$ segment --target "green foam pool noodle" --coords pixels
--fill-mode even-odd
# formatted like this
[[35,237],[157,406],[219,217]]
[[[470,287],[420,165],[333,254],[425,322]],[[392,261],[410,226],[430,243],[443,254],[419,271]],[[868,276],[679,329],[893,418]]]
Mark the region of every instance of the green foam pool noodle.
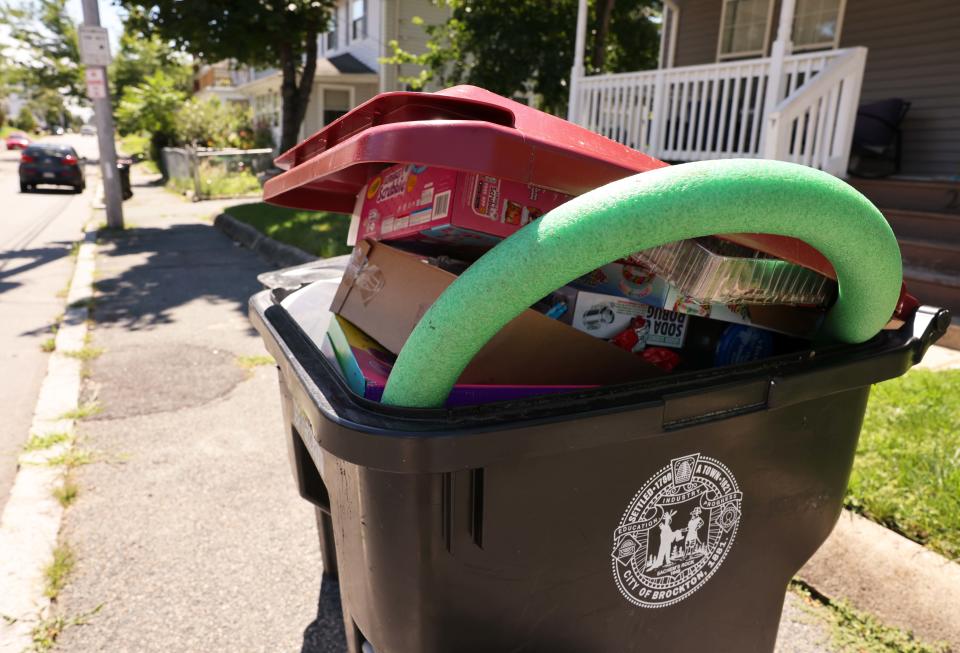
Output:
[[830,174],[797,164],[773,161],[732,159],[689,163],[649,171],[611,183],[569,201],[502,241],[467,269],[434,303],[412,332],[394,365],[383,395],[384,404],[412,407],[440,407],[468,362],[503,326],[545,295],[596,268],[635,252],[675,241],[723,233],[764,233],[795,237],[818,249],[834,265],[838,280],[838,299],[826,316],[818,337],[851,344],[866,341],[878,333],[890,318],[898,300],[902,276],[900,251],[892,231],[880,212],[859,192]]

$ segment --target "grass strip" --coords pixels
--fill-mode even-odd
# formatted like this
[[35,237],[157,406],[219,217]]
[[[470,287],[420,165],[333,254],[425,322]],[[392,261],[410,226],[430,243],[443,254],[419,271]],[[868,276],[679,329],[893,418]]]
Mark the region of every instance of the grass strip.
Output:
[[351,248],[345,245],[350,222],[350,216],[338,213],[301,210],[275,206],[260,202],[236,205],[224,210],[236,219],[252,226],[265,235],[287,244],[293,245],[319,257],[330,257],[349,253]]
[[953,560],[960,560],[960,370],[941,371],[915,370],[902,377],[874,386],[865,418],[855,463],[846,499],[847,507]]
[[804,609],[821,622],[825,622],[830,632],[832,649],[840,653],[951,653],[950,647],[943,643],[929,643],[921,641],[913,633],[881,623],[875,616],[855,609],[844,601],[832,601],[802,581],[793,580],[789,589],[802,599]]

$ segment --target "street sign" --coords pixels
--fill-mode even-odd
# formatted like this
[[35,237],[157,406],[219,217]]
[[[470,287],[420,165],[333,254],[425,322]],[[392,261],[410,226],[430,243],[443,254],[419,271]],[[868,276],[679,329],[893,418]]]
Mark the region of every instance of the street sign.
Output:
[[105,66],[109,65],[111,58],[107,28],[83,25],[78,28],[81,63],[87,66]]
[[87,91],[88,97],[92,100],[107,98],[107,90],[105,74],[103,68],[98,67],[96,68],[87,68],[85,72],[86,76]]

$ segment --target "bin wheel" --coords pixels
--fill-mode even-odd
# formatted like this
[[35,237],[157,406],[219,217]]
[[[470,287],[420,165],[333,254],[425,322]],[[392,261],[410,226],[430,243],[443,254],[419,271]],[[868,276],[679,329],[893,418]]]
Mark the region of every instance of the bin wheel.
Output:
[[477,352],[507,323],[545,295],[594,269],[638,251],[680,240],[726,233],[765,233],[798,238],[820,251],[835,266],[839,297],[827,314],[817,337],[825,341],[857,343],[872,339],[889,320],[897,304],[902,280],[901,256],[895,236],[881,213],[860,193],[833,175],[801,165],[776,161],[743,159],[704,161],[664,167],[613,182],[567,202],[503,240],[458,277],[424,314],[399,354],[383,394],[383,404],[411,407],[442,407],[455,382]]

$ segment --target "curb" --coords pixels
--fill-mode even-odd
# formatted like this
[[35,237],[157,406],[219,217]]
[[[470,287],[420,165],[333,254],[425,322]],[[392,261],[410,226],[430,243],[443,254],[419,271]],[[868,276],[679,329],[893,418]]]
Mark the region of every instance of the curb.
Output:
[[102,181],[98,179],[94,192],[94,197],[92,201],[92,208],[95,210],[103,210],[106,208],[105,199],[105,190]]
[[941,339],[937,343],[939,346],[960,351],[960,323],[958,323],[958,318],[954,317],[954,323],[949,326],[947,331]]
[[872,614],[888,625],[911,631],[919,638],[929,643],[946,642],[952,650],[960,651],[960,565],[868,519],[844,510],[829,538],[796,576],[831,600],[845,600],[857,609]]
[[[52,461],[69,451],[72,445],[72,438],[60,444],[39,451],[24,452],[18,459],[19,468],[0,522],[0,622],[0,652],[19,653],[31,646],[33,628],[48,615],[51,600],[45,596],[45,567],[51,562],[57,543],[64,508],[53,496],[62,483],[67,469],[64,465],[51,465]],[[81,387],[82,362],[66,353],[84,348],[89,311],[83,300],[92,297],[96,248],[96,232],[88,231],[81,242],[70,286],[63,320],[56,336],[56,347],[49,360],[47,374],[41,385],[29,433],[39,436],[74,432],[75,420],[62,415],[78,407]]]
[[253,227],[236,219],[225,213],[221,213],[214,220],[214,226],[234,241],[256,253],[266,261],[278,267],[287,267],[312,262],[319,258],[297,247],[280,242],[263,234]]

